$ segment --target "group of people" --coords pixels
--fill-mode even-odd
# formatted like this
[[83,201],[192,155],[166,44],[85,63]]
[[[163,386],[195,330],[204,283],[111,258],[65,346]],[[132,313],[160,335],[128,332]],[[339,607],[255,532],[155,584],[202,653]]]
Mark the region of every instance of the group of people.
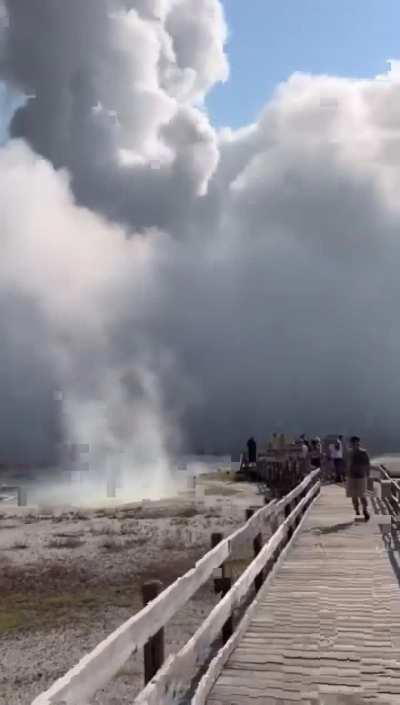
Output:
[[[330,467],[334,470],[336,483],[346,482],[346,496],[351,498],[356,515],[360,515],[360,501],[362,506],[365,521],[369,520],[367,496],[367,487],[370,465],[370,460],[367,451],[361,447],[361,439],[357,436],[352,436],[349,440],[349,444],[345,445],[342,434],[332,438],[329,442],[325,453],[320,438],[316,437],[309,439],[303,433],[295,442],[297,446],[301,446],[304,458],[309,458],[311,467],[318,468]],[[249,464],[257,463],[257,447],[255,439],[251,437],[247,443]],[[276,448],[283,447],[283,434],[279,437],[274,433],[272,443]]]
[[309,440],[303,433],[297,440],[296,444],[302,447],[304,457],[308,457],[313,468],[322,467],[323,464],[334,469],[336,482],[343,482],[345,478],[345,462],[343,436],[339,435],[329,443],[327,451],[324,453],[320,437],[315,437]]
[[370,463],[369,455],[365,449],[361,447],[361,439],[357,436],[352,436],[349,440],[349,446],[345,445],[342,434],[330,441],[324,454],[321,442],[318,437],[308,440],[303,433],[298,440],[298,444],[302,445],[306,457],[308,456],[312,467],[332,467],[335,473],[335,479],[336,483],[346,482],[346,496],[351,498],[356,515],[360,515],[360,501],[362,506],[364,518],[366,522],[370,518],[368,510],[367,492]]
[[322,444],[320,438],[316,437],[309,439],[303,433],[296,441],[297,446],[301,447],[303,456],[304,458],[308,458],[312,467],[316,468],[321,467],[322,455]]

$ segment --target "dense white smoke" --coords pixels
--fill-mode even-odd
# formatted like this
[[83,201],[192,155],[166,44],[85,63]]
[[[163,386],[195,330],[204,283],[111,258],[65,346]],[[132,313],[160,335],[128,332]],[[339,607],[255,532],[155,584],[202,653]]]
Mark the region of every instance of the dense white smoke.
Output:
[[[3,338],[1,376],[4,403],[3,452],[17,456],[19,461],[28,461],[33,452],[36,461],[49,460],[49,446],[65,436],[75,442],[122,448],[127,462],[142,467],[151,461],[165,461],[167,450],[177,440],[175,423],[169,426],[174,414],[164,412],[157,376],[161,370],[166,374],[173,369],[173,359],[161,350],[151,351],[140,334],[143,316],[151,315],[152,299],[157,300],[157,259],[169,237],[164,234],[159,246],[160,233],[149,231],[144,235],[127,237],[127,232],[74,203],[65,173],[56,173],[49,163],[31,152],[25,143],[13,140],[0,151],[2,235],[2,255],[0,270]],[[126,324],[129,328],[131,340],[127,346],[118,346]],[[47,411],[45,418],[40,405]]]
[[272,430],[360,432],[375,446],[396,445],[400,384],[397,369],[400,335],[397,319],[399,236],[399,65],[393,61],[387,75],[365,80],[295,74],[279,87],[255,123],[238,131],[215,131],[204,108],[204,98],[216,82],[228,79],[229,70],[224,48],[228,32],[219,0],[68,0],[6,0],[7,15],[1,45],[1,77],[10,90],[28,96],[11,121],[9,142],[0,150],[0,207],[1,229],[0,294],[2,346],[0,370],[2,391],[0,440],[2,449],[42,457],[49,453],[64,434],[63,417],[52,393],[62,389],[68,431],[77,441],[126,447],[131,463],[146,466],[182,447],[220,452],[236,450],[251,432],[261,440]]

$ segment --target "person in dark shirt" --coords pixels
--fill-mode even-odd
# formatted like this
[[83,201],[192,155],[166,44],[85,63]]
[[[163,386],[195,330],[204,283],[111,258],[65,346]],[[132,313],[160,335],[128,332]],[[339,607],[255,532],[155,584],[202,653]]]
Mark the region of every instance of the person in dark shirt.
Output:
[[317,439],[311,440],[310,453],[310,458],[311,466],[315,469],[321,467],[321,449]]
[[360,438],[354,435],[350,440],[350,448],[347,458],[346,494],[352,501],[356,514],[360,515],[359,506],[359,502],[361,499],[365,521],[368,521],[370,517],[368,511],[368,507],[366,494],[367,488],[367,478],[369,473],[370,461],[367,451],[360,446]]
[[255,464],[257,460],[257,447],[255,439],[252,436],[247,442],[248,455],[248,459],[250,464]]

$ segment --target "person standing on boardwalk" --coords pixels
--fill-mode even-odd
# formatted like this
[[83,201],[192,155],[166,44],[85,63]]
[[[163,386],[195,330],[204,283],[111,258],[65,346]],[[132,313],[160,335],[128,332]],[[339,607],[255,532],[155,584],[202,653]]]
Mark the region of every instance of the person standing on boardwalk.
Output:
[[352,499],[353,506],[357,515],[360,515],[359,506],[359,500],[361,500],[365,521],[368,521],[370,517],[368,512],[367,495],[366,497],[367,487],[367,478],[369,473],[370,461],[367,451],[360,446],[360,439],[357,435],[350,438],[350,448],[347,459],[346,496]]
[[309,453],[310,461],[311,465],[314,469],[321,468],[321,447],[318,439],[312,439],[311,442],[311,447]]
[[335,482],[339,483],[344,480],[344,474],[343,451],[343,447],[342,436],[338,436],[334,444],[332,444],[331,457],[332,457],[335,473]]
[[257,447],[255,439],[252,436],[247,442],[248,456],[248,460],[250,464],[255,464],[257,461]]

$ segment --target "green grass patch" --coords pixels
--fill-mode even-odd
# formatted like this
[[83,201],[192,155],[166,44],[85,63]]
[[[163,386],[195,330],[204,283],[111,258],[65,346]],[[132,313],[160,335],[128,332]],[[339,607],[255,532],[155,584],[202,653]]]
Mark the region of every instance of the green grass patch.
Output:
[[138,609],[134,605],[134,592],[131,585],[121,587],[111,586],[107,588],[97,589],[85,589],[68,593],[40,596],[27,593],[18,593],[8,596],[2,600],[0,608],[0,635],[16,629],[45,629],[59,627],[70,622],[73,617],[74,623],[87,622],[96,610],[100,610],[106,606],[128,607],[132,609],[132,613]]
[[26,616],[23,611],[15,609],[10,612],[4,612],[1,608],[0,613],[0,635],[11,631],[21,626],[23,626],[26,618]]
[[210,487],[205,489],[204,494],[207,496],[230,496],[237,495],[238,491],[234,489],[227,487],[225,487],[221,486],[223,487],[218,487],[212,488]]
[[210,481],[214,480],[226,482],[232,482],[234,479],[236,473],[232,471],[222,471],[218,472],[214,472],[201,474],[197,476],[197,481],[200,485],[204,481]]

